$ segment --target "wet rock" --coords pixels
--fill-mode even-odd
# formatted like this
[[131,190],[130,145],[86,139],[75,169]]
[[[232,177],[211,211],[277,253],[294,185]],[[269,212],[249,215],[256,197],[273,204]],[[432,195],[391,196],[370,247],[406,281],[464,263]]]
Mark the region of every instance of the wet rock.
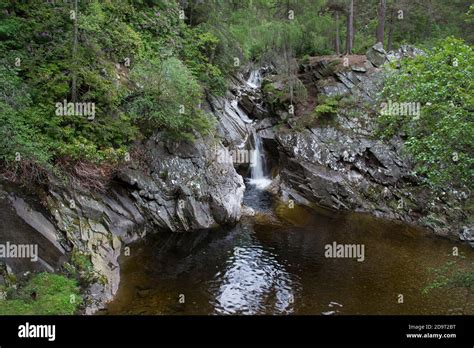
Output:
[[247,124],[252,122],[237,106],[237,102],[233,103],[227,99],[222,97],[211,97],[209,103],[209,109],[211,110],[218,120],[217,130],[219,135],[223,140],[225,145],[230,148],[241,148],[247,144],[249,135],[249,130]]
[[255,96],[253,96],[250,94],[244,93],[241,97],[238,103],[238,104],[247,114],[247,115],[255,117],[255,116],[254,112],[257,107],[258,101]]

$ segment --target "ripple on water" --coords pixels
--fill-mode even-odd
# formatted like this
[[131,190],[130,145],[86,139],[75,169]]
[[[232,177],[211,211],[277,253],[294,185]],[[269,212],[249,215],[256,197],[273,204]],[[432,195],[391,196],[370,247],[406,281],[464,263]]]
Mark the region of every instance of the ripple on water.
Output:
[[297,281],[291,274],[287,272],[284,265],[278,261],[272,253],[258,245],[250,247],[235,247],[232,256],[226,261],[226,269],[222,272],[218,272],[210,284],[211,301],[215,314],[289,314],[293,312],[293,307],[295,292],[298,288]]

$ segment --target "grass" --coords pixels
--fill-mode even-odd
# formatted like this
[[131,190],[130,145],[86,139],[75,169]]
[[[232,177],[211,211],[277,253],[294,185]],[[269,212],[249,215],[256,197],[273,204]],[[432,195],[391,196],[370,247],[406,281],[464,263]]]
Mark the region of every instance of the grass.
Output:
[[35,275],[20,289],[3,300],[0,300],[0,315],[73,315],[77,310],[78,306],[82,303],[82,299],[79,293],[79,288],[76,280],[67,278],[61,275],[49,273],[40,273]]

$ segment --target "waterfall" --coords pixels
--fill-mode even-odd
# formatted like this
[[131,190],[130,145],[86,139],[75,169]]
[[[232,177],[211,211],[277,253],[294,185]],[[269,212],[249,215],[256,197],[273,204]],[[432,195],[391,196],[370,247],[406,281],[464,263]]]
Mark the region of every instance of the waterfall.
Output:
[[[260,136],[259,137],[253,128],[252,132],[254,143],[254,148],[251,154],[251,164],[250,162],[251,170],[251,178],[249,179],[249,183],[254,186],[258,189],[264,189],[270,185],[271,179],[266,176],[265,160],[263,146]],[[260,89],[262,82],[262,76],[259,68],[251,71],[250,75],[246,83],[250,88],[255,89]]]
[[255,147],[252,153],[251,160],[251,177],[249,183],[255,186],[259,189],[264,189],[270,185],[271,179],[266,176],[266,170],[264,153],[263,146],[260,136],[258,136],[255,131],[253,134],[254,138],[254,143]]
[[254,89],[260,88],[262,81],[262,77],[259,69],[255,70],[252,70],[249,77],[247,81],[247,85]]

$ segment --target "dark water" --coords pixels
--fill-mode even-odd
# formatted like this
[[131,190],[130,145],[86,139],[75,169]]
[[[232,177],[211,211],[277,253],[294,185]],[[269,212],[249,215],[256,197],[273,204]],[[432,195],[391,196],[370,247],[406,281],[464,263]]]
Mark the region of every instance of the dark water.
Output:
[[[132,246],[130,256],[122,258],[121,284],[115,300],[110,303],[106,312],[112,314],[318,314],[330,312],[334,314],[462,314],[474,314],[472,299],[466,303],[466,293],[461,289],[436,290],[423,295],[422,290],[433,278],[430,268],[442,266],[445,262],[457,259],[451,254],[454,245],[467,257],[460,264],[466,266],[474,260],[473,253],[469,249],[405,225],[373,218],[361,214],[339,215],[323,212],[317,213],[298,207],[291,209],[285,206],[271,203],[271,198],[251,190],[245,200],[263,213],[253,218],[246,218],[233,229],[182,234],[162,234]],[[352,258],[325,258],[325,244],[339,243],[364,244],[365,258],[362,263]],[[399,294],[403,295],[403,303],[398,303]]]

